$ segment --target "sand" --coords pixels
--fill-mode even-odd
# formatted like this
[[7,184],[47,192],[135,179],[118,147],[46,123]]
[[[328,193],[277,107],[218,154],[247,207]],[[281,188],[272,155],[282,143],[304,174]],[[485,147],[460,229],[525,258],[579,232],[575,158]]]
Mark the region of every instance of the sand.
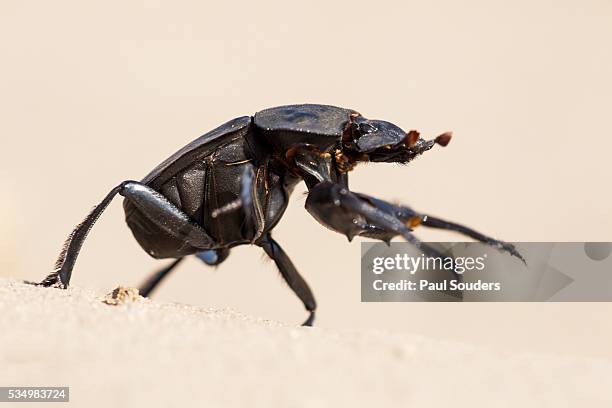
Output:
[[612,363],[608,361],[564,356],[496,351],[477,346],[422,337],[378,331],[337,331],[329,329],[295,327],[260,319],[230,310],[217,310],[157,302],[142,298],[131,291],[122,291],[119,296],[110,296],[75,287],[65,290],[41,288],[10,279],[0,279],[0,385],[45,386],[71,386],[71,407],[190,407],[242,407],[409,406],[540,407],[612,406]]

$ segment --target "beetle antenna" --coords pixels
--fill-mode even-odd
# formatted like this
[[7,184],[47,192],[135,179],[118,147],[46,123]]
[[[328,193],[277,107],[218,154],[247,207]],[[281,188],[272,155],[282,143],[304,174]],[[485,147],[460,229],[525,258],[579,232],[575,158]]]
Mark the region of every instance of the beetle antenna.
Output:
[[434,139],[434,142],[444,147],[447,146],[450,142],[453,135],[453,132],[449,131],[442,134],[438,136]]

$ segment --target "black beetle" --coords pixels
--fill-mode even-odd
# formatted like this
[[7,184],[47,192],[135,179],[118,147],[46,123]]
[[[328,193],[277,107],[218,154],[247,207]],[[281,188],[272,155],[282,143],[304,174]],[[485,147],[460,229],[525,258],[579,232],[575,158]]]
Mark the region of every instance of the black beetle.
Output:
[[289,286],[301,300],[310,314],[304,325],[311,325],[314,319],[316,302],[310,289],[281,247],[271,236],[271,232],[285,211],[291,192],[300,180],[304,180],[309,190],[305,208],[321,224],[352,239],[357,235],[389,242],[394,236],[401,236],[429,255],[440,256],[435,250],[418,240],[410,231],[418,225],[455,231],[508,252],[524,261],[513,245],[486,236],[467,227],[427,215],[362,194],[351,192],[348,186],[348,172],[360,161],[407,163],[435,145],[447,146],[452,133],[445,133],[432,140],[423,140],[416,131],[406,132],[390,122],[367,119],[354,110],[325,105],[304,104],[277,107],[234,119],[193,141],[165,160],[141,181],[125,181],[113,189],[69,235],[52,272],[42,281],[41,285],[67,287],[80,249],[91,227],[117,193],[125,197],[124,206],[126,221],[137,241],[148,254],[157,259],[172,258],[176,261],[152,276],[141,288],[141,294],[147,297],[156,286],[184,257],[194,254],[208,265],[217,265],[227,258],[232,247],[244,244],[254,244],[261,247],[275,263]]

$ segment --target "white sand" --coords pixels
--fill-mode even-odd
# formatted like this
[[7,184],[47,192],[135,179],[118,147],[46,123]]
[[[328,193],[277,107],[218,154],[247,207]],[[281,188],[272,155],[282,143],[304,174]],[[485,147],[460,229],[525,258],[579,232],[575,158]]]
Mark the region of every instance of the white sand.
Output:
[[341,332],[326,329],[293,327],[254,318],[228,310],[211,310],[176,304],[164,304],[139,298],[115,306],[104,304],[104,295],[77,288],[66,290],[46,289],[0,278],[0,385],[71,386],[71,407],[188,407],[233,407],[404,406],[541,407],[612,406],[612,365],[609,361],[496,351],[434,339],[373,331]]

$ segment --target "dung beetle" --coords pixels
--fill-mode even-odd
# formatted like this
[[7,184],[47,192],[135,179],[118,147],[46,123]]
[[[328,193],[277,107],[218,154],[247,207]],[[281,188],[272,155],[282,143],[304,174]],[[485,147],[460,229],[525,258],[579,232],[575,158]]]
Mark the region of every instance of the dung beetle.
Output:
[[298,182],[303,179],[309,192],[304,208],[322,225],[348,237],[361,236],[389,242],[393,237],[400,236],[430,256],[440,256],[438,252],[415,237],[411,231],[418,225],[458,232],[507,252],[524,261],[513,245],[491,238],[465,226],[418,212],[408,207],[394,204],[349,190],[348,174],[358,162],[382,162],[407,163],[437,144],[445,147],[451,139],[451,132],[444,133],[432,140],[425,140],[414,130],[406,132],[394,124],[380,120],[370,120],[353,110],[328,105],[303,104],[275,107],[234,119],[196,139],[165,160],[140,181],[124,181],[110,191],[106,196],[69,235],[56,262],[54,271],[39,284],[67,288],[79,252],[90,229],[116,194],[123,195],[126,221],[138,243],[152,257],[158,259],[170,258],[175,260],[148,279],[140,289],[142,296],[148,296],[167,274],[187,256],[195,255],[208,265],[218,265],[228,257],[232,247],[245,244],[258,245],[273,260],[287,283],[303,303],[309,315],[304,325],[311,326],[315,317],[316,302],[310,289],[280,245],[270,236],[285,211],[289,197]]

